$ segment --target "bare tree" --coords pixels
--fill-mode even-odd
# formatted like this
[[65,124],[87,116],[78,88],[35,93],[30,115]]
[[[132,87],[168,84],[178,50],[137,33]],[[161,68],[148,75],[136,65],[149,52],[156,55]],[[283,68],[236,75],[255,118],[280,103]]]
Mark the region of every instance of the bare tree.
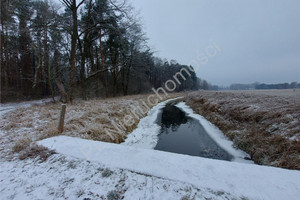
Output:
[[73,23],[72,28],[71,43],[70,62],[70,84],[69,99],[72,103],[72,101],[74,97],[73,91],[76,85],[76,51],[77,47],[78,31],[78,14],[77,12],[79,8],[84,2],[86,0],[81,0],[78,5],[76,1],[77,0],[61,0],[61,1],[67,8],[71,10],[72,14],[72,19]]

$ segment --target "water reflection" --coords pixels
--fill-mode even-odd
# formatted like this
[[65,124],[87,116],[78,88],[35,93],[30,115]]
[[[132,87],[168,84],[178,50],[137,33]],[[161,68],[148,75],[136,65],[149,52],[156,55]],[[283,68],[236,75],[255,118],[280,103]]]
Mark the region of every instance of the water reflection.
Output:
[[232,156],[220,147],[217,144],[207,133],[201,124],[196,120],[192,118],[186,116],[186,113],[181,110],[174,105],[170,104],[163,108],[157,122],[161,125],[161,132],[159,136],[159,140],[155,149],[170,152],[203,157],[224,160],[232,160]]

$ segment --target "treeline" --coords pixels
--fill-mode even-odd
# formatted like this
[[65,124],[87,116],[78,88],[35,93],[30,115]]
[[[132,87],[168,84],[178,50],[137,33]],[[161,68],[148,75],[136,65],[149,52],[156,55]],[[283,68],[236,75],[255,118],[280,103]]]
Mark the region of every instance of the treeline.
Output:
[[248,84],[233,84],[228,88],[231,90],[248,90],[259,89],[257,90],[266,89],[293,89],[300,88],[300,83],[294,82],[290,83],[289,83],[271,84],[258,83]]
[[[147,45],[147,40],[143,31],[142,26],[132,10],[134,9],[125,1],[107,0],[61,0],[59,5],[56,1],[38,0],[1,0],[0,43],[1,83],[1,102],[8,101],[13,99],[27,97],[29,98],[60,95],[65,103],[77,97],[85,99],[92,97],[124,95],[150,92],[152,87],[160,87],[169,78],[186,66],[177,63],[173,61],[170,62],[154,57],[152,51]],[[176,89],[177,91],[203,89],[208,89],[207,82],[197,78],[195,73],[191,72],[191,76],[187,76],[185,81]]]
[[273,84],[260,84],[256,85],[255,89],[293,89],[300,88],[300,83],[294,82],[290,83],[289,85],[289,83]]

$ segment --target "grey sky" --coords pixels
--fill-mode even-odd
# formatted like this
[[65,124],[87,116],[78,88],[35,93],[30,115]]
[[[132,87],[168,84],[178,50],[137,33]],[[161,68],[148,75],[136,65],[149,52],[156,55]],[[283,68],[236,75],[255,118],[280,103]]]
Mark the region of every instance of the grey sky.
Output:
[[158,52],[156,55],[169,60],[174,59],[183,64],[187,64],[196,59],[199,53],[205,52],[206,47],[210,45],[213,41],[223,50],[213,58],[210,58],[208,64],[200,66],[197,73],[199,77],[206,79],[213,84],[224,85],[229,85],[232,83],[252,83],[256,81],[268,83],[290,82],[295,81],[300,82],[300,0],[228,0],[224,1],[210,0],[131,0],[134,7],[139,11],[144,23],[150,46]]

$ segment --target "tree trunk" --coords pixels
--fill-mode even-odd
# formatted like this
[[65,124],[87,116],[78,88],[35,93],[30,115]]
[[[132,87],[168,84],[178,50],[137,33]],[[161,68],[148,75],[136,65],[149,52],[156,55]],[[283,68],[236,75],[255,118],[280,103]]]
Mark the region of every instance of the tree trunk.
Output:
[[105,94],[107,98],[108,94],[108,90],[107,86],[108,88],[107,79],[107,72],[104,71],[104,70],[106,66],[105,61],[105,57],[103,52],[102,35],[102,28],[101,23],[102,25],[102,16],[100,20],[99,38],[99,47],[101,63],[101,68],[103,71],[102,76],[103,82],[105,89]]
[[97,70],[96,67],[94,57],[93,45],[91,43],[90,48],[90,57],[91,71],[94,72]]
[[55,78],[55,82],[59,91],[59,92],[61,96],[61,100],[63,103],[67,103],[68,101],[68,96],[66,92],[65,88],[62,82],[61,81],[61,73],[59,68],[59,64],[58,60],[59,54],[57,49],[55,49],[54,54],[54,62],[56,75]]
[[38,60],[38,65],[35,70],[34,77],[33,88],[36,88],[37,84],[38,86],[39,78],[42,78],[38,76],[41,75],[42,63],[42,50],[41,37],[41,33],[39,30],[37,33],[38,46],[38,50],[34,50],[39,52],[37,52],[38,56],[37,54]]
[[[21,77],[22,81],[22,85],[24,90],[24,94],[27,95],[31,95],[32,93],[32,85],[33,81],[32,72],[32,57],[30,49],[30,36],[28,32],[27,22],[25,18],[20,17],[19,21],[20,41],[20,46],[21,62],[20,62],[22,73]],[[25,10],[21,12],[26,12],[26,10]],[[25,15],[23,13],[21,16]]]
[[8,29],[6,24],[5,29],[6,34],[5,32],[4,48],[5,50],[4,49],[5,55],[5,60],[4,71],[3,69],[4,73],[4,85],[7,89],[9,84],[8,77],[8,71],[9,63],[8,48]]
[[119,54],[118,49],[116,49],[115,54],[113,60],[114,69],[113,70],[113,94],[114,98],[116,96],[118,92],[117,81],[119,73],[118,64],[118,60]]
[[74,96],[73,92],[76,85],[76,50],[77,46],[78,30],[78,24],[77,13],[76,0],[73,0],[72,3],[72,12],[73,24],[71,40],[71,47],[70,66],[70,84],[69,98],[70,102],[72,102],[74,98]]
[[[0,73],[4,72],[3,73],[4,77],[4,87],[7,89],[9,85],[9,79],[8,72],[9,64],[8,45],[8,14],[9,2],[6,0],[5,0],[5,4],[3,1],[1,1],[0,6],[1,10],[2,10],[2,6],[6,8],[3,10],[4,11],[3,16],[0,17],[1,22],[0,23],[2,27],[2,31],[0,33],[0,66],[1,64]],[[3,59],[2,55],[3,54],[2,45],[2,41],[3,39],[4,57],[5,59]],[[4,5],[2,5],[2,2],[4,3]],[[2,39],[2,34],[3,34],[3,38]],[[6,61],[4,62],[3,60],[4,60]],[[3,65],[3,70],[2,68]],[[2,32],[3,30],[3,33]]]
[[49,93],[49,89],[52,96],[53,98],[54,94],[54,93],[51,82],[51,66],[49,64],[49,54],[48,37],[48,28],[47,24],[44,28],[44,65],[46,74],[45,75],[46,79],[45,77],[46,83],[45,82],[46,88],[46,92],[48,96]]
[[129,64],[127,71],[125,80],[126,80],[125,84],[124,93],[125,96],[128,95],[128,90],[130,78],[130,71],[132,66],[133,54],[132,52],[131,54]]
[[45,68],[47,68],[48,74],[47,72],[47,77],[48,83],[47,83],[51,93],[51,96],[53,100],[54,103],[55,101],[54,95],[55,96],[53,87],[52,83],[52,79],[51,72],[52,72],[50,63],[49,62],[49,53],[48,36],[48,27],[46,24],[45,28],[44,43],[44,47],[45,51],[44,60]]
[[82,92],[82,97],[85,101],[87,98],[86,93],[87,91],[85,90],[87,90],[85,78],[85,70],[86,56],[87,52],[86,54],[87,48],[87,38],[86,33],[83,40],[84,46],[82,51],[82,48],[80,44],[81,59],[80,76],[80,81],[82,89],[81,94]]

